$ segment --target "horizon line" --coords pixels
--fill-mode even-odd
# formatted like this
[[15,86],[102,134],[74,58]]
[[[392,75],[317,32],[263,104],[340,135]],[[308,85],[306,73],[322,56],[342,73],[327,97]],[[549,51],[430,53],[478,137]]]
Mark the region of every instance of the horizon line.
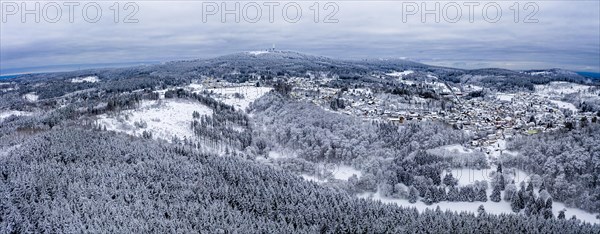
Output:
[[[51,73],[69,72],[82,71],[96,69],[123,68],[133,67],[147,65],[155,65],[163,63],[174,62],[209,59],[234,54],[257,51],[269,51],[261,49],[262,50],[252,50],[223,54],[215,56],[191,58],[185,58],[170,60],[157,60],[141,61],[125,62],[103,63],[56,64],[54,65],[23,67],[19,67],[4,69],[0,69],[0,77],[29,75]],[[395,57],[355,57],[349,58],[333,57],[321,55],[305,53],[291,50],[276,50],[279,52],[294,52],[302,54],[310,55],[342,60],[356,60],[356,61],[368,59],[393,59],[404,60],[412,62],[424,64],[424,65],[466,70],[497,69],[502,69],[514,71],[524,71],[545,70],[558,69],[578,73],[583,73],[600,74],[600,70],[578,70],[566,69],[558,67],[544,68],[510,69],[511,68],[493,67],[467,68],[461,68],[450,66],[435,65],[413,60],[409,58],[401,56]],[[598,78],[598,76],[594,76],[593,78]],[[6,73],[3,71],[10,71]]]

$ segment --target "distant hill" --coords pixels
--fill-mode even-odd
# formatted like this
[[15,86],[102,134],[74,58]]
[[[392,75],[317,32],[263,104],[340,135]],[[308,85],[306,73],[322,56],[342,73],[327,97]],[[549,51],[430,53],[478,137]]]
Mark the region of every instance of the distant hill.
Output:
[[[522,90],[533,90],[535,84],[543,84],[553,81],[564,81],[590,84],[589,74],[582,75],[571,71],[559,69],[516,71],[504,69],[493,68],[469,70],[445,67],[433,66],[402,59],[364,59],[360,60],[338,59],[289,51],[247,51],[220,56],[216,58],[175,61],[158,64],[117,68],[88,69],[69,72],[34,74],[7,77],[7,79],[22,80],[45,80],[70,79],[85,76],[97,76],[102,80],[123,80],[121,86],[130,86],[138,88],[154,87],[158,85],[166,86],[184,84],[192,81],[209,77],[225,80],[231,82],[245,82],[259,79],[265,81],[295,77],[315,77],[341,78],[335,82],[335,86],[361,85],[365,83],[375,84],[379,87],[391,86],[392,79],[379,79],[389,73],[407,71],[411,71],[411,80],[423,80],[435,77],[452,83],[471,84],[503,91]],[[110,87],[110,90],[122,90],[118,87]]]
[[579,73],[579,75],[593,79],[600,79],[600,73],[592,72],[577,72],[578,75]]

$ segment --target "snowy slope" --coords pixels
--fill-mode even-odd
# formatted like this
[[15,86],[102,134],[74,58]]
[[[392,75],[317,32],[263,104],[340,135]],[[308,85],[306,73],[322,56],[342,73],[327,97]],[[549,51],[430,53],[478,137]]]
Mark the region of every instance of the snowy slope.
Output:
[[[484,206],[486,212],[490,214],[514,214],[511,208],[510,203],[503,200],[497,203],[489,200],[486,202],[450,202],[446,201],[433,204],[429,206],[419,200],[415,203],[411,203],[405,199],[399,199],[382,197],[379,192],[373,193],[364,193],[357,195],[357,197],[379,201],[390,204],[396,204],[403,207],[413,207],[422,212],[428,209],[434,210],[438,205],[442,211],[449,210],[459,212],[463,212],[477,213],[477,210],[480,205]],[[566,218],[570,218],[574,215],[580,220],[590,223],[600,224],[600,220],[596,219],[596,214],[589,213],[580,209],[574,208],[567,208],[562,202],[553,202],[553,206],[552,210],[556,218],[560,210],[566,209],[565,214]]]
[[74,83],[82,83],[86,82],[93,83],[99,82],[101,80],[96,76],[88,76],[86,77],[80,77],[71,79],[71,82]]
[[252,55],[258,55],[270,53],[267,51],[249,51],[248,53]]
[[233,106],[239,110],[244,110],[253,102],[267,93],[273,89],[269,87],[242,86],[229,87],[213,88],[204,88],[203,86],[196,84],[192,84],[188,87],[194,92],[199,93],[205,91],[209,92],[213,98],[226,104]]
[[585,85],[567,82],[551,82],[544,85],[535,85],[535,93],[540,96],[547,98],[550,102],[556,106],[561,109],[567,109],[577,113],[578,109],[574,104],[562,101],[560,100],[566,95],[574,95],[580,98],[582,101],[587,99],[596,100],[600,99],[600,89],[595,88],[592,86]]
[[35,102],[37,101],[39,97],[33,92],[31,93],[30,93],[23,95],[23,98],[26,100],[30,102]]
[[6,118],[12,115],[17,116],[28,116],[34,114],[30,112],[20,111],[12,110],[8,110],[6,111],[0,111],[0,122],[1,122]]
[[[104,114],[98,116],[98,124],[105,126],[107,130],[115,131],[137,136],[141,136],[144,130],[151,132],[153,137],[171,141],[174,135],[181,139],[185,137],[189,139],[194,137],[190,124],[193,119],[192,115],[194,111],[198,111],[202,115],[211,115],[213,110],[199,103],[186,100],[179,100],[143,101],[139,109],[125,111],[117,116],[111,116]],[[140,123],[144,122],[148,125],[144,128],[136,126],[136,122]]]
[[411,70],[407,70],[405,71],[399,72],[395,71],[390,73],[385,74],[389,76],[401,78],[407,75],[414,73],[415,72]]
[[537,94],[548,97],[575,93],[584,92],[588,91],[592,86],[583,85],[574,83],[566,82],[551,82],[544,85],[535,85],[535,90]]
[[337,167],[337,168],[333,173],[334,178],[340,180],[347,180],[354,175],[356,175],[359,179],[362,175],[362,172],[350,166],[342,165],[341,165]]
[[574,112],[578,112],[578,108],[574,105],[572,103],[568,103],[563,101],[555,100],[548,100],[559,108],[562,109],[566,109]]

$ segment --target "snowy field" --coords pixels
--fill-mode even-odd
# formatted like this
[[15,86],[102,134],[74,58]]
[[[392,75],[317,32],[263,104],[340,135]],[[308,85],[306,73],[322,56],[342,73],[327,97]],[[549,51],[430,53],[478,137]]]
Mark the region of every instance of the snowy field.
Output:
[[[160,138],[168,141],[172,140],[173,136],[177,136],[179,139],[195,137],[189,125],[193,119],[192,115],[194,111],[198,111],[202,115],[211,115],[213,110],[197,102],[185,100],[176,100],[144,101],[138,109],[124,111],[120,114],[115,116],[111,116],[104,114],[98,116],[98,124],[106,126],[107,130],[115,131],[137,136],[141,136],[144,130],[151,132],[154,138]],[[147,126],[141,127],[142,123],[146,123]]]
[[529,72],[528,74],[535,76],[548,75],[552,74],[551,73],[547,71],[540,71],[536,72]]
[[350,166],[344,165],[340,165],[333,171],[333,175],[335,179],[342,180],[347,180],[354,175],[356,175],[359,179],[362,175],[362,172]]
[[[494,165],[489,169],[485,169],[477,170],[479,169],[459,168],[454,168],[450,170],[454,178],[458,180],[458,185],[460,186],[473,185],[475,181],[487,181],[489,185],[491,178],[490,173],[494,172],[496,166]],[[528,182],[530,178],[528,174],[523,171],[516,169],[511,173],[505,172],[504,174],[507,181],[514,180],[517,185],[523,182]],[[447,172],[443,172],[440,179],[443,179]],[[489,189],[491,195],[491,185]]]
[[[584,85],[567,82],[550,82],[549,84],[543,85],[535,85],[535,90],[537,94],[548,97],[555,96],[560,96],[568,94],[579,93],[588,93],[587,91],[592,87],[590,86]],[[597,92],[591,92],[592,95],[597,94]]]
[[499,157],[504,154],[516,155],[519,152],[510,151],[506,149],[507,145],[506,144],[506,140],[505,140],[499,139],[501,140],[497,140],[497,142],[486,147],[485,149],[490,152],[489,154],[490,158],[494,158],[495,159]]
[[394,77],[402,78],[407,75],[414,73],[415,72],[411,70],[408,70],[400,72],[395,71],[390,73],[387,73],[386,75]]
[[1,122],[6,118],[12,115],[17,116],[29,116],[33,114],[30,112],[20,111],[12,110],[8,110],[6,111],[0,111],[0,122]]
[[427,150],[428,153],[439,156],[444,157],[466,157],[470,156],[474,153],[477,153],[472,149],[470,149],[463,146],[459,144],[455,144],[453,145],[448,145],[435,148]]
[[14,83],[4,83],[0,82],[0,92],[7,92],[15,90]]
[[[231,105],[241,110],[245,110],[251,103],[270,91],[273,88],[267,87],[259,87],[246,86],[242,87],[220,88],[208,89],[209,93],[211,91],[220,95],[217,99],[229,105]],[[240,97],[235,97],[235,93],[243,95]]]
[[271,151],[268,153],[268,157],[274,159],[280,159],[285,158],[287,157],[282,154],[276,151]]
[[505,154],[515,155],[517,152],[506,151],[506,142],[503,140],[498,140],[498,142],[494,144],[488,146],[482,147],[469,148],[458,144],[452,145],[448,145],[439,147],[432,149],[427,150],[428,153],[442,157],[452,158],[454,163],[463,163],[472,162],[472,160],[475,160],[482,155],[486,155],[487,159],[497,159],[500,155]]
[[409,80],[400,80],[400,82],[407,85],[411,85],[415,84],[415,81]]
[[214,94],[210,96],[213,97],[217,100],[229,105],[233,106],[239,110],[244,110],[253,102],[267,93],[273,89],[269,87],[244,86],[234,87],[210,88],[204,89],[201,85],[193,84],[189,86],[195,92],[201,92],[205,90]]
[[453,144],[455,145],[451,145],[443,146],[443,150],[444,149],[453,153],[472,153],[473,151],[472,149],[468,149],[463,146],[458,144]]
[[[432,86],[437,90],[446,93],[451,93],[451,91],[444,83],[440,82],[427,82],[425,83]],[[458,91],[460,90],[456,90],[454,91]]]
[[567,82],[551,82],[545,85],[535,85],[535,93],[538,95],[549,99],[550,102],[556,106],[561,109],[567,109],[577,113],[578,109],[574,104],[562,101],[560,101],[565,95],[574,94],[579,97],[583,99],[599,99],[600,90],[594,90],[592,86],[578,84]]
[[[590,86],[579,85],[565,82],[560,83],[567,83],[567,86],[560,86],[560,88],[554,86],[546,85],[537,85],[535,94],[540,96],[540,97],[544,98],[552,104],[561,109],[567,109],[577,113],[578,109],[574,104],[566,102],[560,100],[563,96],[568,94],[577,93],[582,90],[585,90],[580,93],[582,97],[598,98],[597,94],[591,93],[587,91]],[[496,98],[501,101],[510,102],[514,100],[515,94],[500,93],[500,92],[496,94]],[[573,89],[567,88],[569,87],[573,87]]]
[[267,51],[250,51],[246,53],[253,55],[258,55],[270,53]]
[[[355,174],[359,179],[362,175],[362,172],[350,166],[345,165],[327,164],[325,165],[321,164],[317,165],[320,169],[326,171],[332,175],[334,179],[346,181]],[[321,178],[315,175],[301,174],[301,177],[308,181],[313,181],[319,183],[324,183],[329,181],[325,178]]]
[[502,93],[498,92],[500,93],[497,93],[496,98],[501,101],[504,101],[511,102],[514,97],[514,94],[510,94]]
[[479,91],[483,90],[483,87],[475,85],[472,85],[470,84],[466,86],[466,90],[469,91]]
[[71,79],[71,82],[74,83],[82,83],[86,82],[93,83],[99,82],[101,80],[96,76],[88,76],[86,77],[80,77]]
[[23,98],[28,101],[30,102],[34,102],[38,100],[39,96],[34,93],[29,93],[24,95],[23,94]]
[[[413,207],[422,212],[428,209],[435,210],[438,205],[442,211],[448,210],[458,212],[464,212],[477,213],[478,206],[483,205],[486,212],[490,214],[515,214],[512,210],[509,202],[503,200],[497,203],[489,200],[486,202],[450,202],[446,201],[433,204],[429,206],[419,200],[415,203],[411,203],[405,199],[399,199],[382,197],[379,192],[373,193],[363,193],[356,196],[360,198],[370,199],[390,204],[396,204],[403,207]],[[564,204],[560,202],[553,201],[553,206],[552,210],[555,216],[558,216],[559,211],[565,209],[565,217],[570,218],[574,215],[580,220],[586,222],[600,224],[600,220],[596,219],[596,214],[589,213],[580,209],[572,208],[566,208]],[[488,191],[488,196],[490,195],[491,191]],[[504,192],[502,192],[502,196],[504,196]]]
[[559,108],[562,109],[566,109],[575,112],[575,113],[578,112],[578,108],[574,105],[573,104],[562,101],[554,100],[548,100]]

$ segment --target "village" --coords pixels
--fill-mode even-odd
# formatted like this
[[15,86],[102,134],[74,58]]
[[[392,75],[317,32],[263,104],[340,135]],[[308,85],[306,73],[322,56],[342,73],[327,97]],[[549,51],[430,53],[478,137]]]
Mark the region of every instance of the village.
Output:
[[[505,93],[495,92],[485,97],[466,97],[469,92],[479,91],[483,88],[477,86],[453,87],[432,82],[421,84],[430,88],[441,94],[448,102],[435,101],[417,96],[412,96],[408,98],[386,93],[375,93],[367,88],[358,88],[345,90],[326,87],[324,81],[305,78],[292,78],[287,81],[293,85],[292,97],[314,103],[327,109],[331,109],[349,115],[357,116],[369,121],[388,121],[398,124],[403,124],[416,121],[440,121],[451,125],[456,128],[473,134],[472,147],[485,147],[495,145],[498,141],[517,135],[530,135],[548,131],[554,131],[598,120],[597,113],[579,111],[573,104],[561,101],[556,98],[536,92],[527,92]],[[336,108],[330,104],[335,100],[342,100],[342,108]],[[594,89],[593,94],[598,98],[598,89]],[[414,81],[401,80],[405,83],[417,83]]]
[[[518,135],[529,135],[568,128],[587,122],[594,122],[598,119],[597,113],[579,111],[575,105],[558,100],[555,96],[551,97],[537,92],[523,92],[507,93],[495,92],[485,97],[469,97],[467,93],[481,91],[482,87],[471,85],[460,87],[454,87],[444,83],[427,81],[422,83],[401,78],[411,72],[387,74],[395,78],[400,78],[400,82],[432,89],[443,97],[443,101],[427,99],[415,95],[407,97],[386,93],[374,92],[368,88],[356,88],[342,89],[328,87],[327,83],[336,78],[322,77],[316,80],[313,76],[307,77],[291,77],[283,80],[293,88],[290,94],[292,98],[313,103],[327,109],[348,115],[356,116],[368,121],[387,121],[401,125],[411,122],[428,121],[439,121],[470,133],[473,137],[469,147],[475,147],[482,148],[490,146],[496,146],[499,140],[503,140]],[[233,88],[232,92],[247,93],[245,89],[257,86],[257,81],[250,81],[243,83],[231,83],[216,79],[204,79],[200,86],[211,89],[218,88]],[[597,88],[589,92],[597,97],[599,92]],[[436,80],[437,77],[427,76]],[[336,102],[341,104],[331,105]]]

